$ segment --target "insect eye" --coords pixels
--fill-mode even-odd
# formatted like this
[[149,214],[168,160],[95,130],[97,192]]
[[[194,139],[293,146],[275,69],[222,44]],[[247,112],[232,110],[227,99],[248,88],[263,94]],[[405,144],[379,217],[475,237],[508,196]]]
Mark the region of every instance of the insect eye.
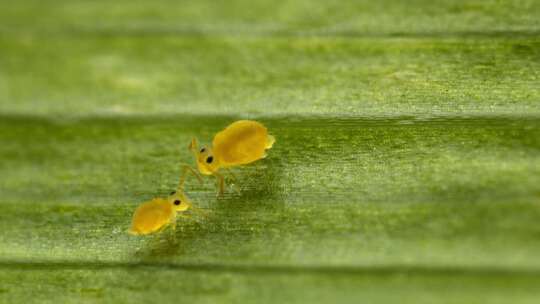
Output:
[[176,205],[180,205],[181,203],[181,201],[179,200],[175,200],[174,203]]
[[169,194],[172,195],[176,194],[176,191],[173,191]]
[[206,150],[207,149],[203,148],[200,150],[200,153],[204,153]]
[[206,160],[206,161],[208,164],[212,163],[213,159],[212,155],[211,157],[210,155]]

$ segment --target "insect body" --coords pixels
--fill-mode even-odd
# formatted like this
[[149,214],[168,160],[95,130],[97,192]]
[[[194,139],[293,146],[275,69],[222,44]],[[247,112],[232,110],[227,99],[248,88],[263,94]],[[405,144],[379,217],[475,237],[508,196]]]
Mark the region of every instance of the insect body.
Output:
[[184,212],[190,209],[197,211],[201,211],[197,208],[195,208],[190,200],[183,191],[183,186],[188,172],[194,174],[202,183],[202,180],[198,174],[191,168],[187,166],[184,166],[184,171],[180,179],[177,191],[172,192],[167,198],[155,198],[140,205],[135,211],[133,215],[131,227],[128,233],[135,235],[144,235],[153,233],[161,230],[171,224],[173,225],[173,230],[176,226],[176,218],[179,212]]
[[176,220],[177,212],[183,212],[189,209],[192,205],[191,201],[182,193],[173,192],[168,198],[156,198],[144,203],[137,208],[132,219],[132,224],[129,233],[136,235],[144,235],[159,231],[171,224],[176,225]]
[[219,195],[223,194],[224,186],[224,179],[222,175],[217,172],[221,168],[226,168],[248,164],[266,157],[266,150],[271,148],[275,141],[274,137],[268,134],[267,129],[259,122],[248,120],[241,120],[235,122],[216,134],[212,142],[212,148],[204,147],[198,150],[197,145],[197,140],[194,138],[189,146],[190,150],[194,153],[196,160],[199,172],[206,175],[214,175],[218,179],[219,187]]

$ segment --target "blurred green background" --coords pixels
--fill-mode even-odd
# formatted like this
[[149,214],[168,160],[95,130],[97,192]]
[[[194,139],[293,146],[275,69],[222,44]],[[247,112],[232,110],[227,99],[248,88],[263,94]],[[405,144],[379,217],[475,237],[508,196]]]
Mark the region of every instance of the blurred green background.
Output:
[[[150,302],[241,303],[537,303],[540,293],[540,2],[534,0],[498,1],[270,1],[0,1],[0,303]],[[206,178],[202,186],[192,179],[186,188],[193,201],[210,212],[207,218],[180,219],[175,236],[165,233],[142,238],[126,234],[134,209],[143,201],[168,194],[177,185],[182,163],[193,163],[186,146],[194,135],[208,144],[216,132],[237,119],[255,119],[264,123],[277,140],[267,159],[236,170],[238,194],[231,187],[223,198],[216,198],[214,179]]]

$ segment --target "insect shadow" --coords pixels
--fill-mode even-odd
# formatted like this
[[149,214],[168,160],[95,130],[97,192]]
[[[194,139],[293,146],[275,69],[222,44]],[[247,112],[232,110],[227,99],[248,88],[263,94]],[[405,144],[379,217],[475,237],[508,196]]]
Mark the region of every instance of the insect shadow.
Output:
[[268,160],[238,169],[233,173],[235,177],[231,179],[229,190],[227,194],[212,203],[212,208],[221,212],[225,212],[229,215],[243,209],[250,211],[256,210],[260,208],[271,209],[278,209],[283,207],[283,192],[282,178],[283,168],[280,162],[276,159],[266,159]]

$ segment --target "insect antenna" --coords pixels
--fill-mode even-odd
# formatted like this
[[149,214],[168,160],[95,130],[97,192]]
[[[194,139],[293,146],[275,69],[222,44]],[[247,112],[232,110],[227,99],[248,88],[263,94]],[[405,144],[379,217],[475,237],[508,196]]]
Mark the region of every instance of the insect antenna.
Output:
[[177,189],[179,190],[177,191],[183,191],[184,184],[186,180],[188,172],[194,175],[199,181],[202,185],[203,184],[203,180],[199,173],[194,170],[191,166],[184,164],[182,166],[183,169]]

